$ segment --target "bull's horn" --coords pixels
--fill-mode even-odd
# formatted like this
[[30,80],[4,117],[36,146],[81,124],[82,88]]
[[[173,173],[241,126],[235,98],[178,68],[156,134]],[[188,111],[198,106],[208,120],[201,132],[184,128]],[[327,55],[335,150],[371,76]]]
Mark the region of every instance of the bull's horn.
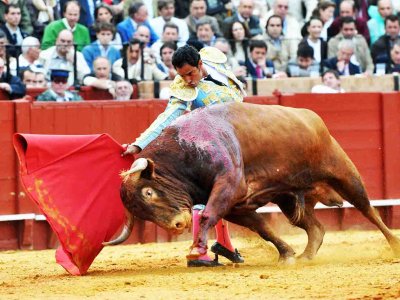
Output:
[[[146,169],[148,165],[148,163],[147,159],[143,158],[138,158],[140,159],[135,160],[132,165],[130,169],[127,171],[121,172],[120,175],[124,182],[126,182],[129,176],[129,175],[134,174],[138,172],[140,172]],[[138,177],[139,178],[140,174]]]
[[148,165],[148,163],[147,159],[143,158],[137,158],[139,159],[135,160],[130,169],[129,172],[134,173],[140,171],[142,171],[146,169]]
[[116,245],[120,244],[127,240],[129,237],[132,231],[134,223],[134,218],[132,214],[125,209],[126,218],[124,226],[122,231],[120,235],[115,239],[111,241],[101,243],[103,244],[103,246]]

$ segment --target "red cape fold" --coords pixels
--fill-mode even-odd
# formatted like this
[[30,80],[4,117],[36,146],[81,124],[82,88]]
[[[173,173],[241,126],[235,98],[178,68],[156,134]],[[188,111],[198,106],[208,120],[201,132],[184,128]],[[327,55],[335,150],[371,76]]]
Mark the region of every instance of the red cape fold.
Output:
[[15,134],[13,143],[19,159],[21,180],[28,195],[39,207],[59,239],[61,245],[56,252],[56,261],[73,275],[81,275],[85,274],[93,261],[103,247],[101,242],[110,240],[124,222],[124,209],[119,194],[119,190],[121,183],[119,176],[120,171],[128,169],[133,161],[133,157],[121,157],[122,146],[108,135],[53,135]]

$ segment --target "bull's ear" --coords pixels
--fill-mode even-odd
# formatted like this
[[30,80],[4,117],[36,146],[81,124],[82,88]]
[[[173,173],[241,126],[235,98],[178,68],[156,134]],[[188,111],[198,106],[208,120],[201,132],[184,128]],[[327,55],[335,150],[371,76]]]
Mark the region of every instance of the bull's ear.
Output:
[[153,177],[155,165],[153,161],[151,159],[147,159],[148,164],[145,170],[142,171],[141,176],[143,178],[148,179],[152,179]]

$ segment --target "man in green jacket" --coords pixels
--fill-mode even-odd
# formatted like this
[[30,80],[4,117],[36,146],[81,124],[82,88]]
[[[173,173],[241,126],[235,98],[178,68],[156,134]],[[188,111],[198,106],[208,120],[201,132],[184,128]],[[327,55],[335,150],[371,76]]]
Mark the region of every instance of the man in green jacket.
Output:
[[67,29],[72,31],[73,35],[74,43],[78,45],[77,49],[80,51],[87,45],[91,42],[88,28],[78,23],[80,15],[80,6],[78,2],[74,0],[67,2],[63,8],[63,12],[64,18],[60,20],[52,21],[45,29],[44,34],[42,40],[42,44],[41,48],[44,50],[54,45],[57,38],[58,34],[61,30]]

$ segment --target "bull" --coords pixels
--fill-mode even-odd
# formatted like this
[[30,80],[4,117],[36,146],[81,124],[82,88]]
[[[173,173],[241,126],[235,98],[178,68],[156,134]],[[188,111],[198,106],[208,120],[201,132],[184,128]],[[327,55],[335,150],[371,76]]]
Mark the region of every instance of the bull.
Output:
[[325,231],[314,215],[314,206],[319,201],[328,205],[341,205],[342,199],[346,199],[383,233],[395,254],[400,256],[400,239],[390,231],[370,204],[367,193],[359,173],[353,163],[329,132],[321,117],[309,110],[278,106],[232,103],[199,109],[178,119],[165,129],[162,134],[144,149],[128,171],[121,174],[123,181],[120,192],[127,216],[124,228],[120,236],[106,245],[121,243],[128,238],[132,230],[134,216],[154,223],[174,233],[181,233],[191,225],[191,206],[198,204],[206,205],[201,217],[200,231],[192,246],[196,249],[207,249],[207,231],[222,218],[256,232],[265,240],[273,243],[277,249],[281,261],[293,261],[295,253],[293,249],[270,230],[266,221],[256,210],[270,202],[277,204],[292,223],[304,229],[308,236],[308,243],[300,257],[310,259],[314,257],[322,243]]

